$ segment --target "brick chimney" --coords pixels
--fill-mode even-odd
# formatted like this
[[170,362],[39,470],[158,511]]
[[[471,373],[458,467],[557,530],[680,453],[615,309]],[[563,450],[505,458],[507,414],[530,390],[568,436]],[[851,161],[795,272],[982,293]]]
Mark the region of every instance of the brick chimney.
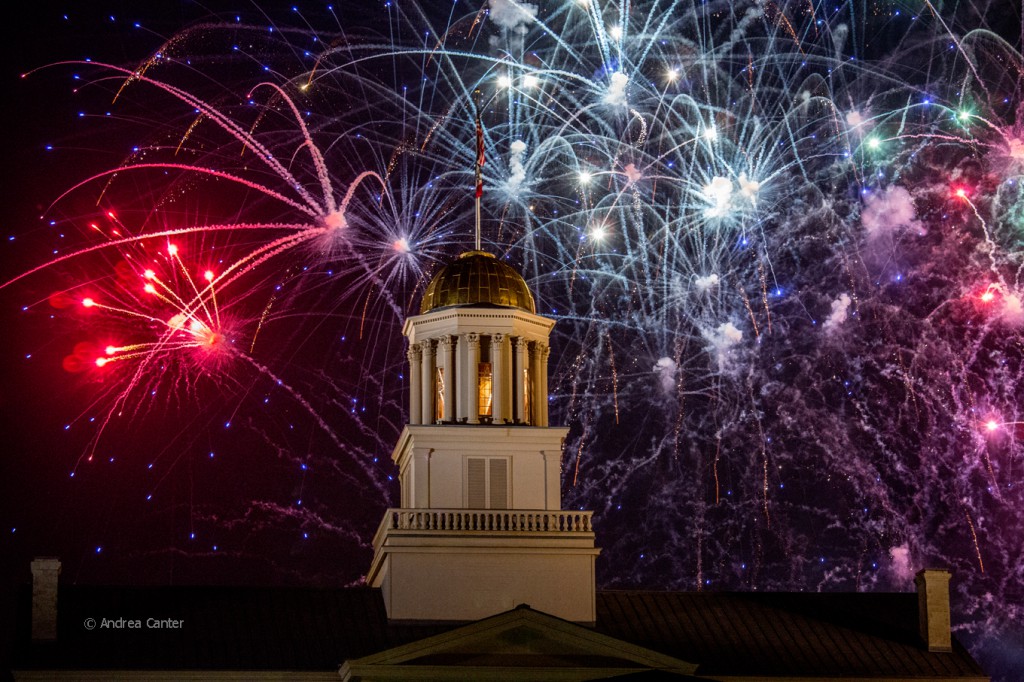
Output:
[[57,614],[58,578],[61,568],[59,559],[51,557],[38,557],[31,562],[31,569],[33,578],[32,589],[32,607],[31,636],[33,641],[57,640]]
[[949,588],[950,572],[942,569],[925,569],[918,572],[914,578],[917,589],[919,609],[919,625],[920,635],[929,652],[951,652],[951,625]]

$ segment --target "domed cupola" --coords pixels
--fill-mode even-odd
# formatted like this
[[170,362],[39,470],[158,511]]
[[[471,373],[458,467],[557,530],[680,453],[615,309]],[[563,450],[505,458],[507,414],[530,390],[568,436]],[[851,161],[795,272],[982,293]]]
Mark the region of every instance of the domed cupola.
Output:
[[391,456],[400,471],[401,507],[389,509],[374,539],[374,557],[366,582],[382,590],[389,619],[463,621],[486,617],[524,604],[571,621],[592,623],[596,618],[594,562],[600,550],[595,547],[590,511],[560,509],[562,449],[568,428],[548,424],[548,380],[549,338],[555,321],[536,313],[534,299],[523,277],[513,268],[478,248],[463,254],[437,272],[425,290],[419,314],[408,317],[402,330],[408,341],[409,419]]
[[547,426],[547,377],[548,339],[554,321],[536,314],[535,301],[524,278],[513,268],[486,251],[467,251],[442,269],[431,279],[422,298],[420,314],[407,319],[403,333],[409,338],[410,384],[410,424],[479,424]]
[[513,268],[499,260],[492,254],[482,251],[469,251],[462,254],[453,262],[441,269],[428,284],[421,303],[420,313],[424,314],[437,309],[459,306],[496,306],[516,308],[532,313],[536,312],[534,299],[523,277]]
[[476,249],[464,253],[437,272],[425,289],[419,314],[407,318],[402,330],[407,339],[409,419],[391,455],[400,472],[401,508],[388,509],[374,540],[374,556],[366,583],[381,590],[390,620],[468,621],[487,617],[523,604],[570,621],[593,623],[596,619],[594,568],[599,549],[595,547],[590,511],[560,509],[562,445],[569,429],[548,424],[548,361],[553,320],[537,314],[534,299],[524,278],[513,268],[481,249],[480,198],[482,194],[483,133],[477,117]]

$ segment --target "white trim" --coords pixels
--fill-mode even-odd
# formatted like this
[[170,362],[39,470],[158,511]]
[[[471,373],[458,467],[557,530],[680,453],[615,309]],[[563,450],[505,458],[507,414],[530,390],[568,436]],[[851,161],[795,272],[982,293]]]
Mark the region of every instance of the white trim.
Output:
[[315,682],[338,682],[340,671],[296,671],[284,670],[278,671],[250,670],[12,670],[13,679],[19,682],[116,682],[123,681],[182,682],[217,680],[228,682],[240,681],[285,682],[296,680]]

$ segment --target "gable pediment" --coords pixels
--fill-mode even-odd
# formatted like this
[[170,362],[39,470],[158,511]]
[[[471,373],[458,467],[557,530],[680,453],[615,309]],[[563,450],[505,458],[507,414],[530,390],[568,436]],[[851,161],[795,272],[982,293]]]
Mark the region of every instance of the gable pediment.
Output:
[[519,608],[430,637],[359,659],[347,661],[341,669],[342,677],[347,680],[461,679],[508,681],[512,670],[516,679],[586,680],[653,669],[681,675],[692,675],[697,666],[593,631],[587,628],[526,607]]

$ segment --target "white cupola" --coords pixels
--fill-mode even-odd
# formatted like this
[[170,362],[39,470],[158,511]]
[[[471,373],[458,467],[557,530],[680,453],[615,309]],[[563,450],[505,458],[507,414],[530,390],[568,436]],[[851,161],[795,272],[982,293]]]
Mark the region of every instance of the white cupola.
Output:
[[374,540],[375,554],[367,582],[383,590],[389,618],[401,620],[476,620],[525,604],[571,621],[595,621],[594,540],[590,512],[564,512],[560,505],[561,449],[568,428],[548,426],[548,340],[555,321],[536,314],[533,298],[522,275],[487,252],[469,251],[439,271],[426,288],[419,315],[408,318],[402,331],[409,341],[410,418],[392,454],[400,474],[402,508],[388,510]]

